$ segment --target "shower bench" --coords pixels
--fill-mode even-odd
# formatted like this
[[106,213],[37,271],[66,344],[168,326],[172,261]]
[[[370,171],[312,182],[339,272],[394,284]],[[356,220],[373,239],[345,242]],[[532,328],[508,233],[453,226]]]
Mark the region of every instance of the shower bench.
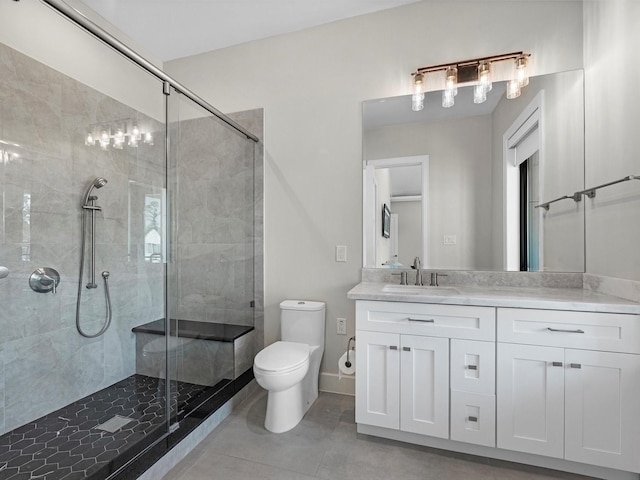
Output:
[[[170,377],[176,380],[201,385],[215,385],[222,380],[233,380],[252,367],[255,353],[255,330],[253,326],[249,326],[188,320],[172,319],[170,327],[169,347]],[[165,319],[160,319],[133,328],[132,332],[136,334],[136,373],[148,376],[161,378],[165,378],[165,353],[167,346],[165,335]]]

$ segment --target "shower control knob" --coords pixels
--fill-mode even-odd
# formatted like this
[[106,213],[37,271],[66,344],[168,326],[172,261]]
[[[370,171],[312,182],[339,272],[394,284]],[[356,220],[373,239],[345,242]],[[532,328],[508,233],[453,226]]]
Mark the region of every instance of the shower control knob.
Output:
[[6,278],[9,274],[10,272],[8,268],[3,266],[0,266],[0,279]]
[[32,290],[38,293],[55,293],[60,282],[60,275],[55,269],[48,267],[40,267],[32,273],[29,279],[29,284]]

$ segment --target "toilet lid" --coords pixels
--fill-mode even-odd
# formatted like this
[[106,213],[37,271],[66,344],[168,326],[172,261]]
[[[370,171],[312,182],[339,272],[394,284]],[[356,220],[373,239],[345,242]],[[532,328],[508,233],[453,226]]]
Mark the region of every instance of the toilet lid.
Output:
[[309,347],[307,344],[292,342],[278,341],[259,352],[254,359],[254,363],[256,367],[263,371],[274,372],[294,369],[308,360],[309,354]]

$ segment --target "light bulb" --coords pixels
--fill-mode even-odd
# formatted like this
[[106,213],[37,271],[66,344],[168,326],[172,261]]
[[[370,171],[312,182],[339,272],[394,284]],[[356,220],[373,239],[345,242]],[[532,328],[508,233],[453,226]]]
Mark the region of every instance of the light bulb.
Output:
[[519,80],[516,79],[508,81],[507,86],[506,95],[507,99],[513,99],[519,97],[521,93],[520,85]]
[[95,144],[95,140],[91,132],[88,132],[85,139],[85,145],[88,146],[94,146]]
[[114,136],[114,140],[113,147],[116,149],[122,149],[123,147],[125,137],[122,129],[118,129],[115,134]]
[[490,70],[490,62],[481,62],[478,66],[478,83],[484,87],[485,93],[491,91],[492,87],[491,77]]
[[457,88],[456,89],[457,79],[457,69],[454,65],[449,67],[447,67],[445,77],[445,89],[452,91],[456,90],[453,94],[457,93]]
[[453,106],[454,104],[454,99],[455,95],[453,91],[454,90],[444,90],[442,94],[442,106],[445,108],[449,108]]
[[149,145],[153,145],[153,137],[151,133],[149,132],[148,132],[144,134],[144,143]]
[[527,57],[523,55],[516,59],[516,77],[519,83],[520,87],[528,86],[529,80],[527,72]]
[[141,133],[137,125],[134,125],[132,128],[131,137],[137,141],[141,139]]
[[480,84],[476,85],[475,84],[474,91],[474,100],[473,98],[474,103],[478,104],[483,103],[487,100],[487,92],[484,86]]
[[422,93],[424,84],[424,76],[423,74],[418,72],[414,76],[414,93]]
[[110,143],[110,138],[109,133],[105,130],[103,130],[100,135],[100,137],[99,142],[102,149],[107,149]]

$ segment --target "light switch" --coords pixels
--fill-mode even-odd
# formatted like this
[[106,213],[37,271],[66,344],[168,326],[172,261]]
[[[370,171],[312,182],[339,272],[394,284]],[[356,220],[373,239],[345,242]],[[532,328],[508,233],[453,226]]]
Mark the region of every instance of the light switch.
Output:
[[447,235],[444,235],[443,244],[446,245],[453,245],[457,244],[457,239],[455,234],[451,234]]
[[343,245],[337,245],[336,248],[336,262],[346,262],[347,260],[347,246]]

